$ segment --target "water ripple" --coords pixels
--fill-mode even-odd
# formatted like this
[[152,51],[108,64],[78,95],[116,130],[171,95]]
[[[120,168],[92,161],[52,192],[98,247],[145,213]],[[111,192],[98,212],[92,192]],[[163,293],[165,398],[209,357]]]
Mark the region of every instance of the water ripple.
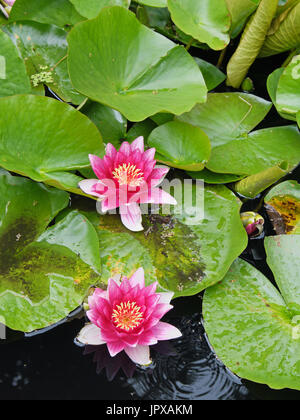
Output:
[[238,378],[233,375],[216,357],[210,348],[202,325],[200,321],[200,315],[196,314],[191,317],[184,317],[179,320],[176,326],[184,333],[182,338],[174,342],[174,348],[178,354],[170,356],[155,353],[155,367],[147,374],[143,371],[136,373],[135,377],[126,380],[125,385],[133,390],[135,399],[154,400],[242,400],[249,399],[250,395],[247,389]]

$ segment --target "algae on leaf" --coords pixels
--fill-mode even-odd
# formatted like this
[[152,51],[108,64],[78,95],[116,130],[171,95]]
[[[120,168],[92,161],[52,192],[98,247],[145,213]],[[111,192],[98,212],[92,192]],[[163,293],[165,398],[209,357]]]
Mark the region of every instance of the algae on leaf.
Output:
[[77,212],[73,212],[60,222],[48,228],[49,224],[58,213],[68,205],[69,195],[65,192],[50,188],[21,177],[12,176],[1,169],[0,176],[0,220],[0,315],[6,326],[12,329],[27,332],[47,327],[61,320],[81,304],[90,287],[100,282],[101,265],[99,255],[99,242],[93,227],[84,216]]

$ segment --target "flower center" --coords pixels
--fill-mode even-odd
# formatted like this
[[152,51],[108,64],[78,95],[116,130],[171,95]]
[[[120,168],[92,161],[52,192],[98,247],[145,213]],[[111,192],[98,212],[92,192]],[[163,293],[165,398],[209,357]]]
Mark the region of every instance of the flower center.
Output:
[[126,331],[132,330],[138,327],[142,323],[144,319],[143,314],[140,307],[134,302],[129,301],[125,303],[123,302],[116,306],[113,311],[112,318],[114,323],[116,327]]
[[114,178],[117,179],[120,185],[127,185],[131,187],[139,187],[142,183],[144,179],[143,174],[144,176],[143,172],[134,165],[129,163],[127,164],[124,163],[114,170],[113,173]]

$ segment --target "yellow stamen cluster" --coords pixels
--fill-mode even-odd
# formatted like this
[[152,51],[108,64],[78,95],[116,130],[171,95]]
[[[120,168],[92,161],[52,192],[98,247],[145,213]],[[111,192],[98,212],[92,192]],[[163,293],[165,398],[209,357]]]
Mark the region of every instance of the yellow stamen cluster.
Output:
[[127,164],[124,163],[114,170],[113,173],[114,178],[117,179],[120,185],[127,185],[131,187],[137,187],[141,185],[144,179],[143,175],[144,175],[142,171],[134,165],[129,163]]
[[127,332],[134,329],[139,326],[142,322],[144,318],[143,317],[143,313],[140,307],[135,303],[137,302],[132,302],[128,301],[127,303],[123,302],[116,306],[116,307],[113,311],[112,318],[114,323],[116,327],[121,329],[127,331]]

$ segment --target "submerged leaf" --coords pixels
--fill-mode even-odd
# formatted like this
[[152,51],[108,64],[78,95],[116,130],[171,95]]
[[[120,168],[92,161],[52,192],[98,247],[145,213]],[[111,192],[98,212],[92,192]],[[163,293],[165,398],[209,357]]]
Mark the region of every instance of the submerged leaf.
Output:
[[268,214],[277,234],[300,234],[300,185],[295,181],[286,181],[272,188],[265,198],[265,203]]

